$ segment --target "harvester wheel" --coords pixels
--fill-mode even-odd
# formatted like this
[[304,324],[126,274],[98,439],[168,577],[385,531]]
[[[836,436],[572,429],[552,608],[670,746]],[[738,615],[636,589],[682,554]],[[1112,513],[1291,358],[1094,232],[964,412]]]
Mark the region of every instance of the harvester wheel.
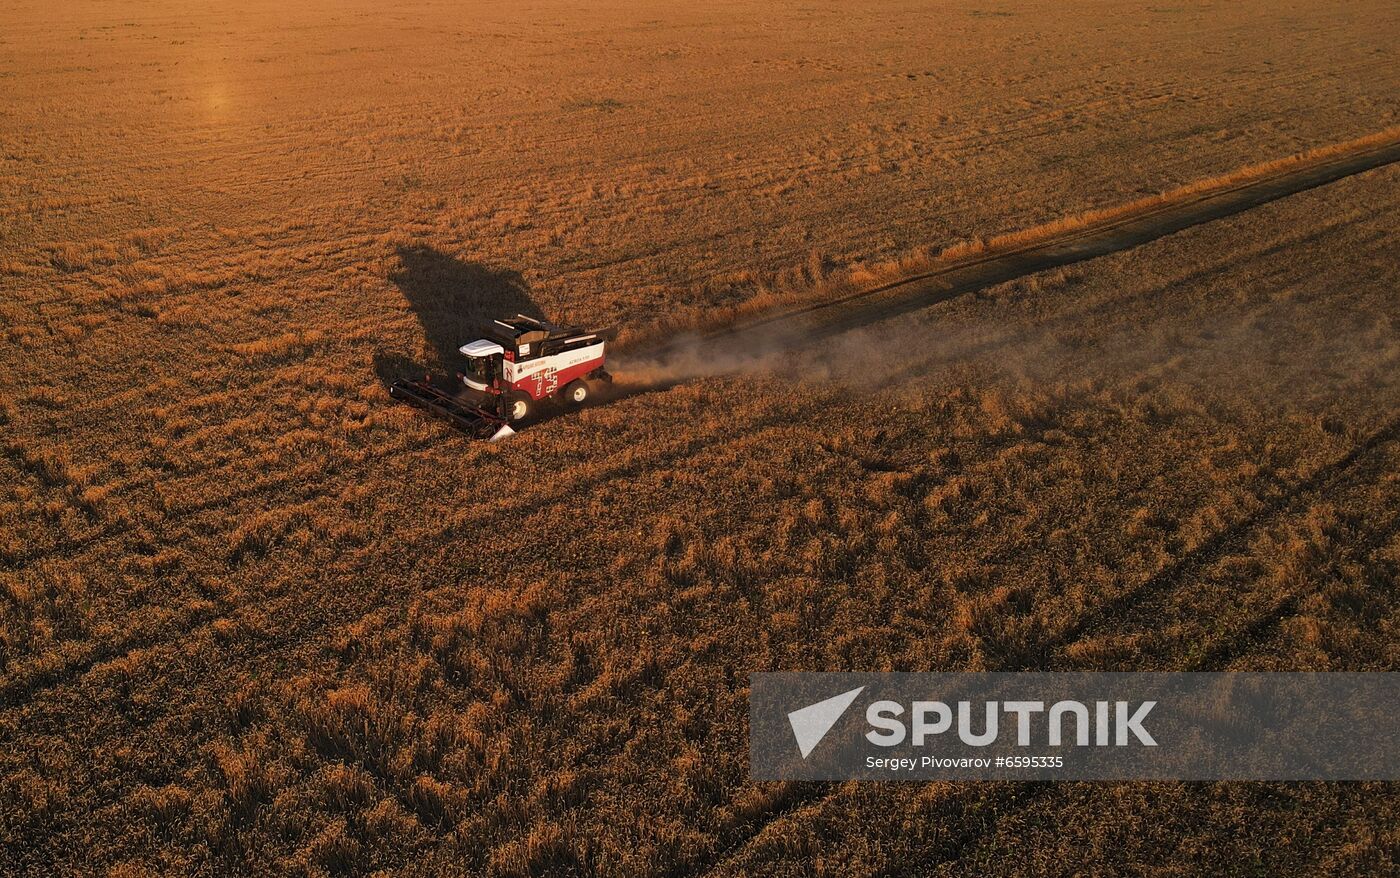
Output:
[[507,409],[510,420],[518,422],[528,417],[531,412],[533,399],[527,394],[518,392],[509,396]]
[[590,391],[586,383],[580,380],[576,380],[566,385],[562,395],[567,402],[574,405],[581,405],[587,400]]

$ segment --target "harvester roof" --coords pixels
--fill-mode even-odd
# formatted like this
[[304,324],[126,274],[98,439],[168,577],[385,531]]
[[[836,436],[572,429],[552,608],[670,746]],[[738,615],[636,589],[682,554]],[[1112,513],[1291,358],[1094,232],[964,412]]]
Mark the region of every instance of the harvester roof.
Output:
[[500,343],[487,339],[479,339],[463,345],[458,350],[464,355],[470,357],[481,357],[504,353],[504,348]]

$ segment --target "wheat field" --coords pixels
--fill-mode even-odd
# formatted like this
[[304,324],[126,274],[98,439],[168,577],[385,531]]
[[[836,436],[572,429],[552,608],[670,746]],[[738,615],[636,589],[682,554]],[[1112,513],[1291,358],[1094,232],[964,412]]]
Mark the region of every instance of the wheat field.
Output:
[[[1125,251],[988,288],[895,321],[720,369],[650,381],[637,368],[658,328],[821,291],[828,278],[905,270],[936,254],[1151,198],[1400,124],[1400,8],[1389,2],[926,2],[662,4],[237,3],[16,1],[0,11],[0,874],[444,874],[532,875],[1387,874],[1400,858],[1400,799],[1390,784],[758,784],[747,779],[747,675],[764,670],[1394,670],[1400,661],[1399,167],[1383,167]],[[631,332],[618,400],[537,424],[505,444],[475,444],[386,396],[387,379],[455,369],[455,350],[484,318],[523,311]]]

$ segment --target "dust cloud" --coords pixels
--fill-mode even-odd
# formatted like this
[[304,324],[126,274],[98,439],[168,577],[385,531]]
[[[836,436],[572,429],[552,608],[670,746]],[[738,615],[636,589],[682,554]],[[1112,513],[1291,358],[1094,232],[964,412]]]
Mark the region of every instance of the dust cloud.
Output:
[[1243,311],[1226,309],[1185,317],[1165,317],[1151,322],[1087,325],[1081,314],[1069,314],[1037,324],[958,319],[941,322],[934,314],[877,323],[832,334],[811,327],[782,323],[707,337],[692,334],[676,337],[652,355],[621,357],[614,371],[621,393],[651,391],[702,378],[778,376],[801,383],[836,383],[866,392],[895,390],[913,382],[924,383],[944,372],[970,369],[1022,385],[1051,386],[1087,382],[1108,386],[1154,385],[1165,379],[1201,390],[1203,397],[1218,392],[1257,404],[1297,402],[1299,386],[1317,388],[1316,397],[1349,383],[1381,380],[1400,358],[1400,341],[1387,325],[1361,326],[1325,318],[1293,302],[1276,302]]

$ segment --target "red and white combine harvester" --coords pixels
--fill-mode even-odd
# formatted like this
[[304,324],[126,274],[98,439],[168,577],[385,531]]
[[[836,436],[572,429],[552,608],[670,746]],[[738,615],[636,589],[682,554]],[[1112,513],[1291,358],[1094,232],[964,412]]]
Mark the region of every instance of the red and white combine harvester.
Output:
[[416,405],[455,424],[474,437],[494,441],[515,434],[510,424],[528,419],[539,403],[552,398],[577,406],[586,402],[592,393],[591,381],[612,381],[604,369],[605,343],[601,336],[574,328],[562,327],[519,314],[511,320],[495,320],[485,337],[459,347],[466,359],[465,368],[457,374],[464,386],[457,394],[448,394],[427,381],[396,381],[389,387],[390,396]]

